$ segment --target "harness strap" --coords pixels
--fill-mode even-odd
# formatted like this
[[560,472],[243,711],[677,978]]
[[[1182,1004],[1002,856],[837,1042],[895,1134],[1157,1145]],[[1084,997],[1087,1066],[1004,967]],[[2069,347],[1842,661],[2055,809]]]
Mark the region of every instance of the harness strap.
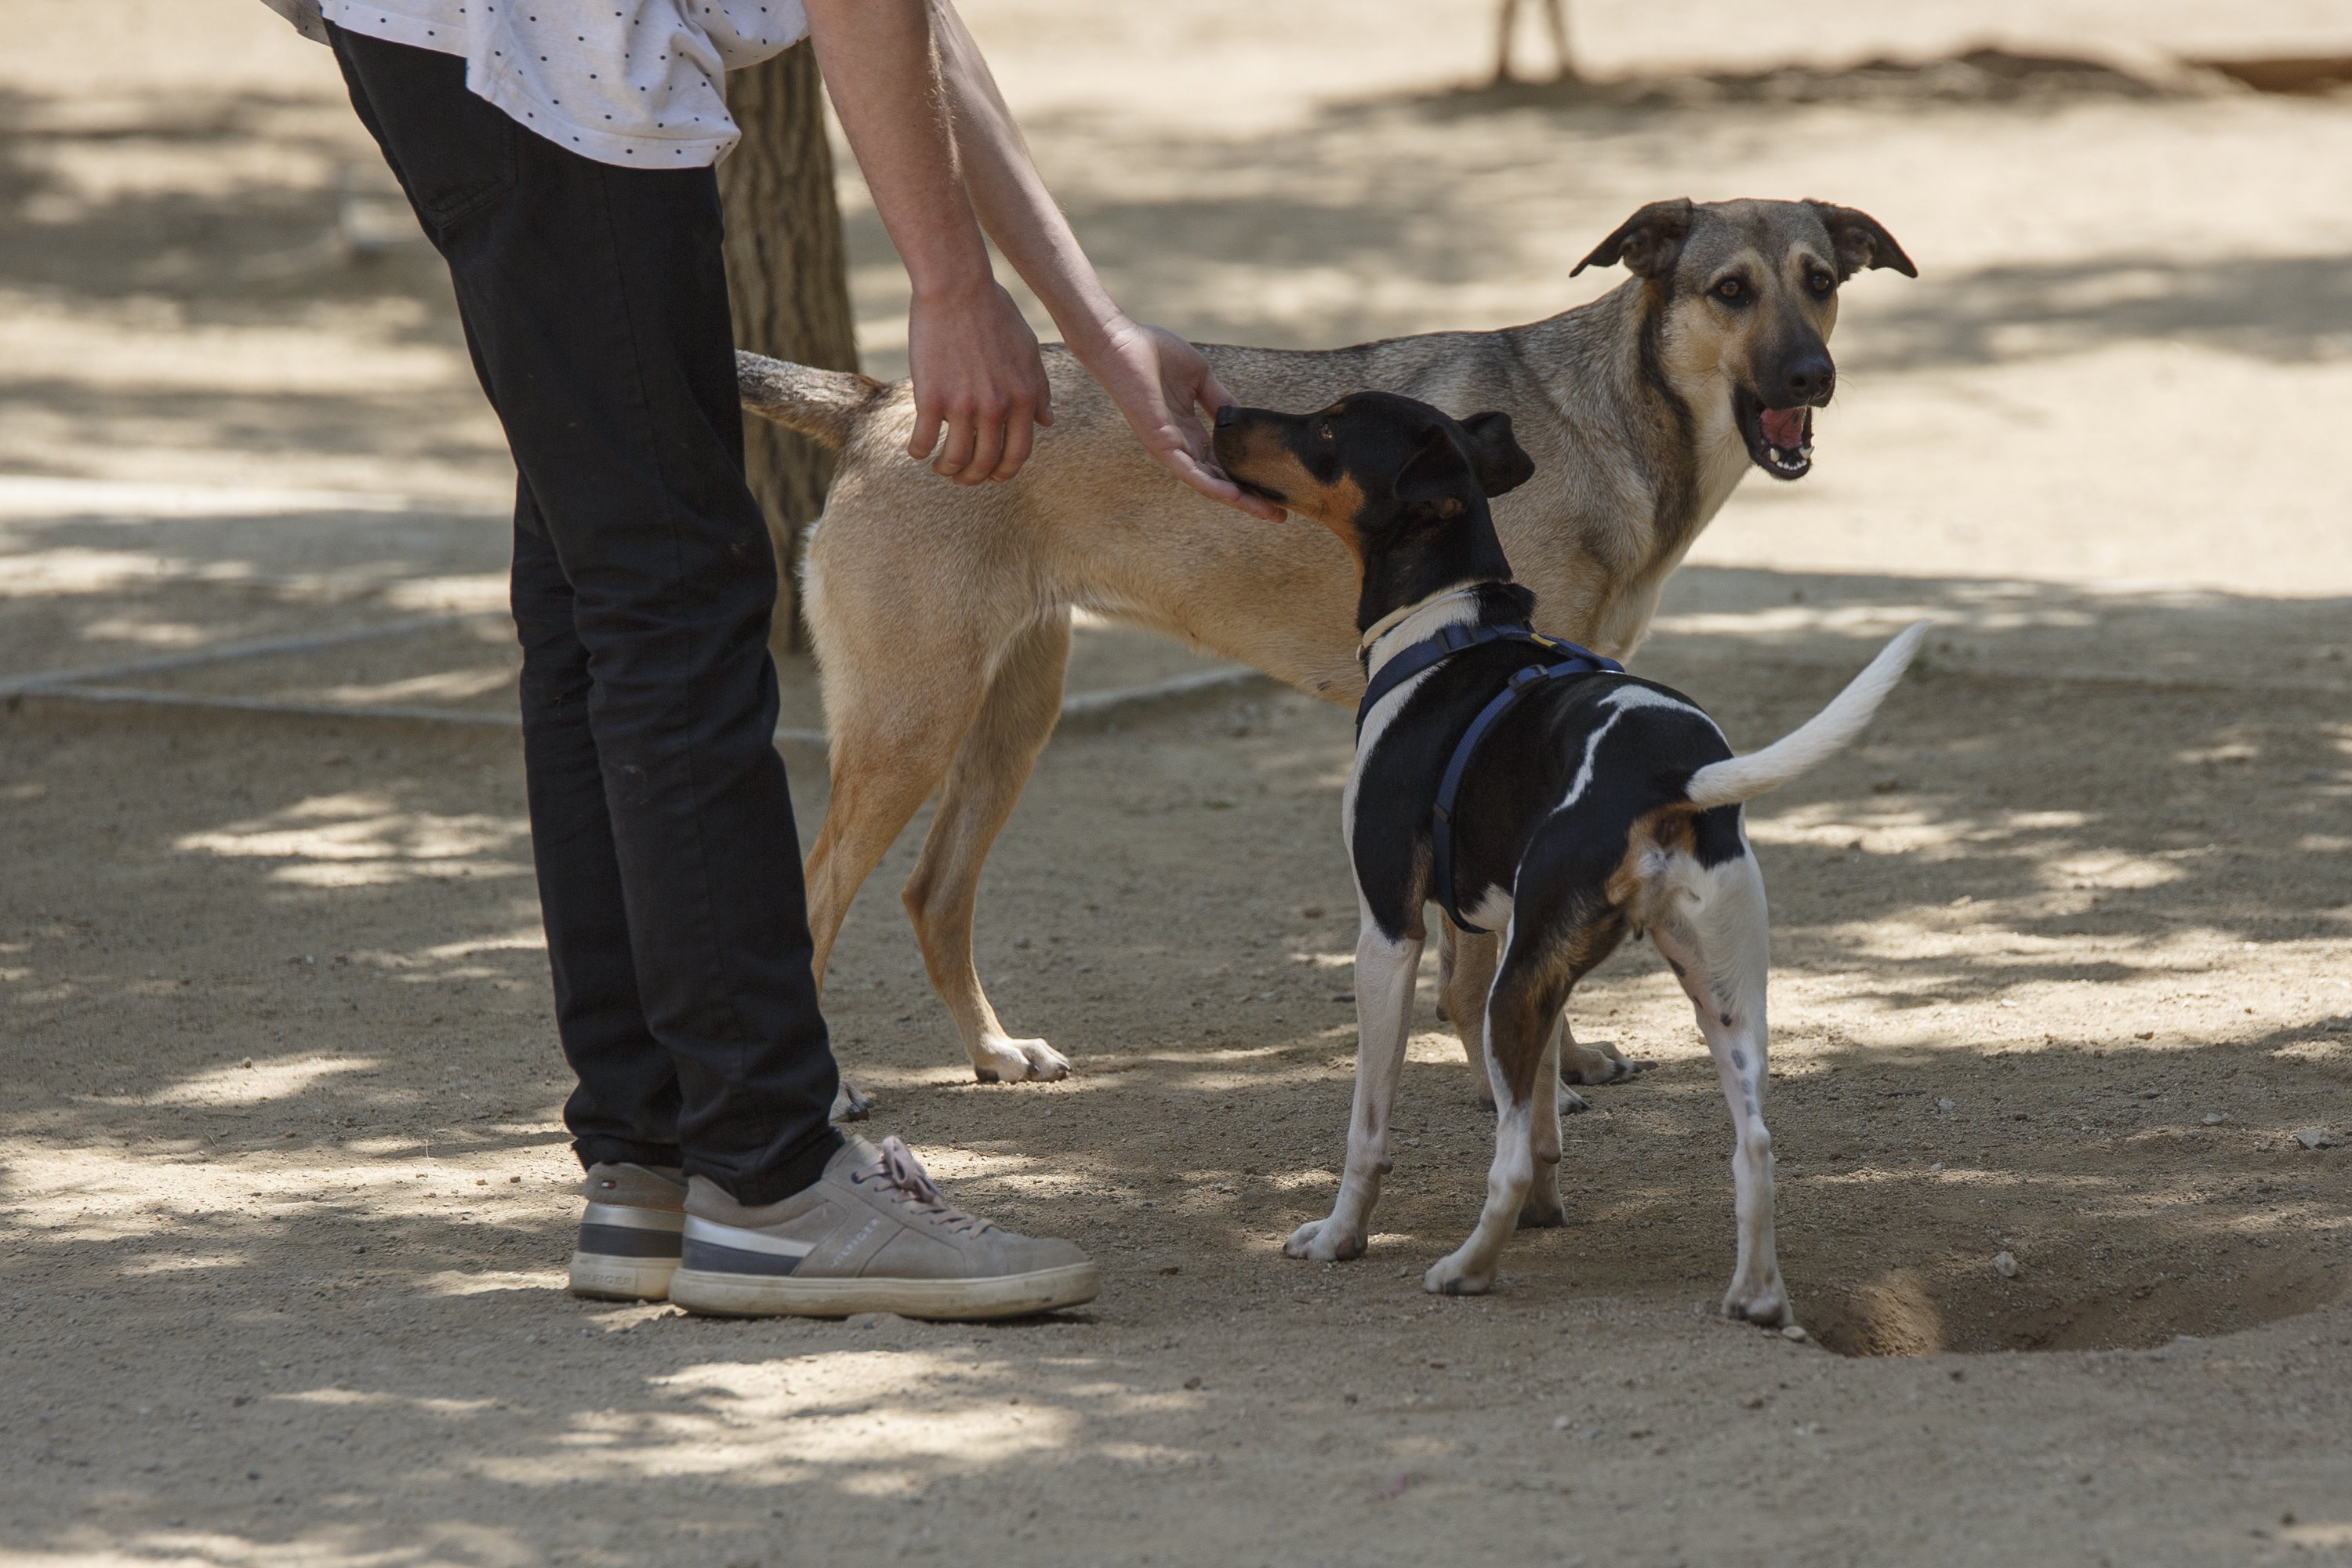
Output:
[[1495,625],[1468,625],[1454,623],[1440,627],[1433,636],[1404,648],[1383,663],[1369,682],[1359,707],[1356,726],[1359,735],[1369,713],[1384,698],[1409,680],[1466,648],[1500,642],[1520,642],[1549,654],[1589,661],[1591,668],[1621,672],[1622,667],[1574,643],[1537,633],[1524,624]]
[[1571,642],[1545,637],[1522,625],[1471,626],[1454,624],[1389,658],[1370,685],[1359,710],[1358,732],[1373,705],[1408,680],[1468,647],[1506,641],[1526,644],[1556,658],[1552,663],[1524,665],[1512,672],[1506,685],[1484,706],[1459,737],[1441,778],[1432,814],[1433,890],[1437,902],[1456,927],[1467,933],[1486,934],[1486,929],[1471,924],[1458,909],[1453,851],[1454,812],[1460,786],[1481,739],[1528,692],[1553,679],[1600,673],[1622,673],[1622,665]]

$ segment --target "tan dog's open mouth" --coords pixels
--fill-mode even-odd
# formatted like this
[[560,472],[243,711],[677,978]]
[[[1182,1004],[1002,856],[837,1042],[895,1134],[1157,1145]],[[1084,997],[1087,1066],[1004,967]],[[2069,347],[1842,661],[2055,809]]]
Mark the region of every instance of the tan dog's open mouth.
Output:
[[1803,477],[1811,468],[1812,438],[1812,409],[1807,406],[1776,409],[1765,407],[1758,398],[1743,390],[1737,398],[1738,424],[1755,464],[1776,478],[1791,480]]

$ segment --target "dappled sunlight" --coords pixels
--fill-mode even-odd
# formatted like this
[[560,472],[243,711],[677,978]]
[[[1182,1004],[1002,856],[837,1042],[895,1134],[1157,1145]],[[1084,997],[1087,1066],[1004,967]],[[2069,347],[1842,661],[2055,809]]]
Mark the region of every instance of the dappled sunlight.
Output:
[[[487,952],[544,952],[545,949],[544,927],[535,924],[499,935],[477,937],[429,946],[421,950],[417,957],[443,961],[474,957]],[[395,954],[367,954],[373,960],[396,965],[414,961]]]
[[215,585],[241,584],[257,574],[249,563],[232,562],[193,562],[151,552],[60,546],[48,549],[16,552],[0,556],[0,598],[44,599],[60,595],[113,594],[133,585],[166,582],[194,582]]
[[809,1480],[828,1472],[865,1472],[853,1485],[903,1476],[908,1483],[945,1469],[1002,1467],[1034,1451],[1063,1448],[1076,1440],[1090,1414],[1120,1415],[1116,1397],[1082,1401],[1096,1410],[1074,1410],[1020,1397],[1030,1375],[1001,1362],[905,1348],[889,1352],[843,1351],[778,1361],[705,1363],[653,1380],[654,1395],[682,1395],[688,1407],[654,1415],[583,1414],[540,1455],[478,1460],[481,1473],[509,1482],[551,1485],[616,1475],[731,1477],[764,1485]]
[[127,643],[163,650],[177,650],[195,647],[211,639],[214,634],[209,628],[192,623],[121,616],[103,617],[86,623],[80,635],[89,641]]
[[427,675],[369,683],[349,683],[284,694],[288,698],[308,699],[344,703],[457,703],[505,689],[515,683],[515,668],[503,665],[443,671]]
[[479,573],[462,574],[410,576],[387,585],[383,598],[389,607],[409,611],[441,611],[474,613],[499,612],[507,609],[511,590],[506,573]]
[[336,887],[383,885],[415,877],[527,875],[528,861],[509,858],[527,846],[528,825],[520,818],[477,813],[446,814],[403,808],[389,794],[347,792],[309,797],[261,817],[180,837],[173,847],[184,852],[285,862],[269,872],[272,880],[299,886]]
[[559,1291],[565,1288],[565,1275],[560,1270],[552,1268],[526,1270],[505,1270],[471,1268],[419,1275],[415,1287],[425,1294],[446,1297],[467,1297],[519,1293],[538,1294]]
[[375,1077],[383,1064],[374,1058],[313,1056],[273,1059],[246,1058],[238,1064],[204,1070],[151,1095],[120,1097],[122,1103],[153,1105],[240,1105],[266,1103],[272,1099],[308,1091],[331,1076],[356,1073]]

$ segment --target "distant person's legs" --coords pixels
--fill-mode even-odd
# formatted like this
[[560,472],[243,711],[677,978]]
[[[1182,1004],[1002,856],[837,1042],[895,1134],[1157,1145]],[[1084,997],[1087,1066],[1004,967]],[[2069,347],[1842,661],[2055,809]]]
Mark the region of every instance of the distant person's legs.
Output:
[[533,843],[562,1046],[580,1083],[564,1111],[588,1179],[582,1250],[600,1266],[574,1284],[614,1294],[653,1294],[675,1260],[680,1302],[726,1312],[889,1310],[950,1316],[1033,1311],[1092,1297],[1094,1267],[1067,1244],[1023,1239],[948,1206],[903,1145],[846,1142],[827,1121],[838,1081],[813,981],[796,834],[783,768],[772,743],[779,699],[767,642],[776,587],[772,546],[743,478],[741,430],[713,172],[605,165],[560,148],[467,91],[463,60],[336,29],[334,45],[353,100],[450,268],[475,364],[519,467],[512,600],[524,654],[521,699]]

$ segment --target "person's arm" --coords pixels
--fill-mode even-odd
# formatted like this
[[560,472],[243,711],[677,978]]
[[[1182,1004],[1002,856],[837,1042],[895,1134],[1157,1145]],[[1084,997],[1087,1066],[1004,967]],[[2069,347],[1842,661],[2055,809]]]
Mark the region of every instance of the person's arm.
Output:
[[964,183],[986,232],[1053,316],[1070,349],[1104,386],[1149,452],[1201,493],[1264,517],[1279,518],[1282,510],[1242,492],[1219,468],[1195,407],[1213,410],[1234,402],[1197,350],[1176,335],[1130,320],[1106,290],[1041,178],[983,57],[950,0],[929,0],[938,50]]
[[1011,477],[1028,457],[1034,424],[1051,424],[1050,393],[1033,336],[1010,297],[995,283],[973,208],[976,201],[1008,258],[1038,292],[1083,363],[1100,379],[1153,454],[1202,492],[1265,516],[1279,514],[1220,475],[1192,405],[1231,402],[1189,343],[1129,321],[1109,299],[1037,176],[976,47],[951,11],[925,0],[805,0],[820,68],[884,222],[913,283],[908,353],[918,407],[910,450],[962,484]]
[[926,0],[806,0],[812,38],[831,98],[864,172],[880,216],[913,283],[908,350],[918,409],[909,453],[919,459],[938,449],[933,469],[967,485],[1012,475],[1027,455],[1033,421],[1050,424],[1050,395],[1034,334],[995,278],[960,170]]

